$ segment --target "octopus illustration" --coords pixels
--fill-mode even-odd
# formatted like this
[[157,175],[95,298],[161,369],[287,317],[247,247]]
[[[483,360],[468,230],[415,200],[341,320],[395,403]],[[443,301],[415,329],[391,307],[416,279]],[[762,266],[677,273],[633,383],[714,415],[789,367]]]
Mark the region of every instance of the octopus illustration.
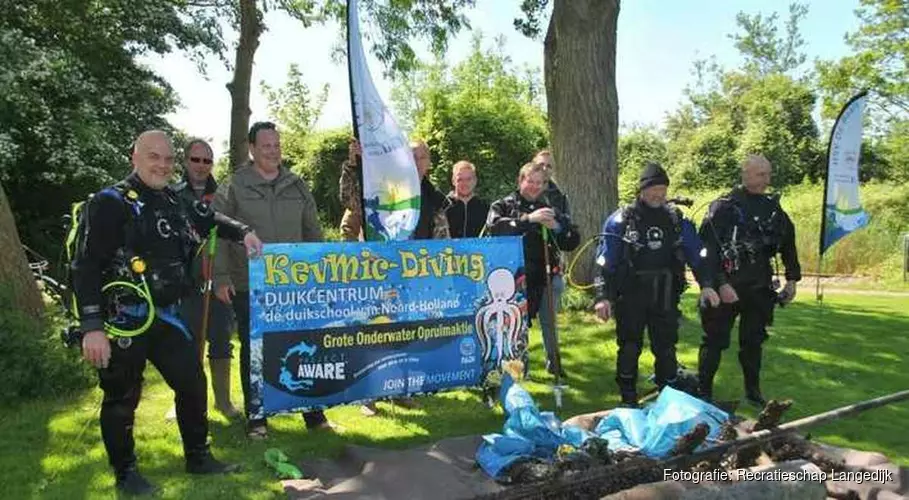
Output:
[[497,368],[500,363],[508,359],[514,359],[521,356],[521,350],[525,347],[521,341],[520,337],[524,324],[523,314],[520,308],[513,300],[515,296],[515,280],[511,270],[500,268],[490,273],[487,278],[487,286],[488,292],[485,303],[478,309],[475,319],[475,329],[481,348],[484,366],[490,364]]

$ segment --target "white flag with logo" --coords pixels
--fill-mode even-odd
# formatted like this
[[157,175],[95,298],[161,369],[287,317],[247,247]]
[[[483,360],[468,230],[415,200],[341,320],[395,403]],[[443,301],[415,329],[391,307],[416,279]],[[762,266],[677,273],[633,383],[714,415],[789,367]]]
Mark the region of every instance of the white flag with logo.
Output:
[[362,203],[365,219],[364,235],[366,240],[405,240],[410,238],[417,225],[420,209],[420,180],[409,142],[380,96],[374,84],[367,64],[359,26],[356,0],[348,0],[348,60],[351,95],[355,129],[362,148]]
[[867,93],[861,92],[849,100],[843,108],[832,129],[828,149],[828,156],[820,248],[821,255],[832,245],[852,232],[867,226],[869,222],[869,216],[862,206],[859,196],[859,168],[863,131],[863,120]]

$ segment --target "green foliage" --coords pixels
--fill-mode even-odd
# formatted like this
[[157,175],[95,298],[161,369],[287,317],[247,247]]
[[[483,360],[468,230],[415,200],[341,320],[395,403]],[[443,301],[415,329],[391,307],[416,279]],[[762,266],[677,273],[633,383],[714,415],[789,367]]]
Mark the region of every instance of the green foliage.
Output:
[[36,321],[28,315],[12,306],[11,291],[7,288],[0,288],[0,350],[6,354],[0,357],[0,401],[3,405],[39,397],[56,397],[80,388],[86,388],[95,380],[93,374],[80,359],[78,350],[66,349],[59,334],[60,322],[58,318],[48,315],[40,321]]
[[817,66],[820,87],[823,91],[823,116],[830,119],[835,118],[843,104],[860,89],[871,89],[870,101],[872,105],[872,113],[878,123],[904,119],[909,111],[909,6],[904,2],[897,0],[862,0],[856,14],[860,21],[859,29],[845,37],[854,53],[837,61],[818,61]]
[[331,224],[330,221],[326,221],[323,219],[322,223],[323,237],[324,241],[329,242],[341,242],[345,241],[345,240],[338,224]]
[[819,132],[811,115],[817,99],[808,79],[796,78],[790,75],[805,58],[797,51],[803,45],[796,25],[804,13],[804,8],[795,4],[791,9],[786,38],[779,37],[774,26],[775,14],[767,18],[739,14],[737,21],[744,33],[732,37],[747,60],[744,67],[736,70],[725,70],[714,62],[700,61],[696,65],[697,84],[685,90],[689,101],[667,119],[668,151],[671,159],[673,180],[690,189],[710,189],[734,184],[738,180],[740,163],[748,153],[763,153],[774,165],[774,184],[779,187],[801,182],[802,178],[816,179],[823,169],[823,151],[819,141]]
[[[384,66],[386,76],[402,76],[414,69],[418,64],[416,53],[411,45],[412,40],[422,40],[427,42],[434,53],[445,53],[450,37],[470,26],[463,11],[475,5],[475,0],[398,0],[394,1],[360,0],[357,5],[363,39],[371,42],[372,52]],[[282,10],[303,23],[304,27],[334,19],[340,27],[341,40],[346,40],[347,0],[273,0],[263,2],[266,11],[270,4]],[[215,0],[214,4],[220,11],[231,16],[236,29],[239,24],[239,18],[232,0]],[[335,46],[334,55],[340,59],[346,54],[346,47]]]
[[[316,202],[323,225],[323,231],[330,228],[338,229],[344,211],[340,203],[339,186],[342,162],[348,157],[348,146],[351,135],[350,128],[342,127],[337,129],[315,132],[309,137],[303,154],[299,159],[294,170],[308,181]],[[331,236],[327,230],[325,236]]]
[[856,14],[861,22],[858,30],[847,35],[846,39],[853,53],[836,61],[817,61],[816,66],[822,106],[822,117],[833,121],[848,100],[860,90],[869,89],[868,101],[867,138],[863,150],[861,170],[872,170],[876,179],[906,182],[909,178],[909,93],[909,3],[892,0],[862,0]]
[[735,41],[735,47],[745,58],[745,69],[750,73],[764,75],[779,73],[788,73],[796,69],[806,61],[806,55],[801,50],[805,45],[798,28],[799,22],[807,15],[808,7],[803,4],[794,3],[789,5],[789,17],[785,25],[786,32],[784,37],[779,37],[777,25],[778,13],[774,12],[767,17],[761,14],[749,15],[740,11],[736,17],[736,22],[743,32],[732,35],[729,37]]
[[231,173],[230,160],[228,155],[222,155],[219,159],[215,161],[215,164],[212,170],[212,174],[215,179],[219,184],[223,182]]
[[593,311],[595,299],[592,289],[583,290],[573,287],[567,287],[561,297],[561,306],[563,310],[570,311],[574,311],[589,312]]
[[621,134],[618,143],[619,193],[620,204],[631,203],[636,196],[639,176],[641,171],[646,164],[651,161],[659,163],[666,168],[670,168],[667,143],[661,132],[653,128],[646,128],[636,127]]
[[549,0],[522,0],[520,8],[525,17],[512,20],[517,31],[530,38],[539,38],[542,32],[543,18],[547,10]]
[[268,106],[271,115],[280,126],[282,149],[283,154],[289,158],[302,158],[305,154],[308,136],[315,126],[327,98],[329,86],[325,83],[317,95],[312,96],[309,87],[302,81],[302,74],[297,64],[291,64],[288,73],[286,83],[280,88],[274,88],[263,82],[261,84]]
[[[891,122],[887,134],[878,142],[874,152],[879,156],[883,166],[880,173],[873,177],[880,179],[887,179],[902,182],[909,182],[909,118]],[[862,167],[866,169],[867,159],[862,159]]]
[[365,1],[360,4],[363,10],[371,15],[380,28],[370,33],[370,38],[373,43],[373,52],[388,70],[387,74],[399,75],[410,71],[417,67],[418,62],[414,51],[408,42],[409,38],[428,40],[432,52],[441,54],[446,52],[449,37],[470,24],[462,13],[466,8],[474,6],[475,0],[405,0],[391,2]]
[[435,167],[430,175],[435,185],[444,192],[451,186],[451,168],[457,161],[466,160],[476,164],[478,175],[477,193],[491,202],[515,189],[518,169],[547,144],[546,124],[541,101],[542,93],[538,73],[527,70],[522,72],[512,66],[511,60],[503,54],[504,39],[497,39],[495,48],[483,50],[481,34],[474,37],[471,53],[465,61],[450,69],[441,57],[431,64],[424,64],[409,78],[398,83],[393,90],[393,99],[402,123],[412,129],[412,138],[423,138],[430,147]]
[[[861,180],[904,182],[909,179],[909,87],[907,83],[905,58],[909,50],[909,10],[902,3],[885,0],[862,0],[862,7],[857,13],[862,21],[860,29],[847,38],[857,53],[836,62],[818,62],[816,82],[810,73],[797,76],[805,57],[798,26],[808,10],[802,4],[791,4],[783,34],[779,34],[777,13],[769,15],[739,13],[736,20],[740,31],[730,36],[746,61],[741,68],[726,70],[710,60],[695,63],[696,82],[686,90],[687,100],[666,120],[667,147],[673,181],[687,190],[707,190],[730,186],[738,181],[740,163],[748,153],[763,153],[774,165],[774,185],[780,189],[806,180],[816,181],[823,178],[828,130],[823,134],[811,116],[820,95],[823,117],[834,118],[846,100],[861,88],[871,88],[871,126],[863,144],[860,169]],[[620,173],[620,192],[627,197],[632,178]]]
[[731,122],[725,117],[715,117],[717,118],[696,128],[687,130],[678,128],[671,118],[668,127],[670,141],[668,149],[673,162],[670,174],[674,182],[680,186],[702,189],[729,185],[734,182],[737,176],[739,160],[734,156],[737,148],[737,138]]
[[71,202],[129,173],[128,154],[131,142],[140,131],[151,128],[170,129],[163,116],[173,110],[177,101],[169,84],[136,62],[136,56],[151,52],[165,54],[178,47],[192,52],[220,48],[211,20],[187,19],[174,3],[159,1],[137,3],[124,0],[100,0],[92,3],[38,0],[17,4],[8,2],[0,23],[0,58],[5,62],[0,78],[0,171],[23,241],[43,255],[57,255],[62,234],[60,219]]

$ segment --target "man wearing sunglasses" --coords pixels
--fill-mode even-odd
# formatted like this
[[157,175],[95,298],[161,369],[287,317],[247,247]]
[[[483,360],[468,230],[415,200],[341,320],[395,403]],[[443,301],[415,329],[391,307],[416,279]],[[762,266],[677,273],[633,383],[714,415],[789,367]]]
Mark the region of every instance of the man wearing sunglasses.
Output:
[[[182,316],[199,342],[203,334],[208,343],[208,356],[211,380],[216,409],[228,418],[240,417],[240,413],[233,405],[230,399],[232,346],[230,336],[234,329],[232,308],[218,300],[210,300],[207,331],[201,333],[204,298],[202,287],[209,278],[210,266],[208,257],[203,249],[194,260],[192,269],[195,283],[199,285],[192,293],[183,299],[181,309]],[[218,186],[212,174],[213,166],[213,150],[206,141],[199,139],[192,139],[184,149],[185,170],[183,182],[174,187],[180,198],[191,206],[195,201],[201,201],[208,205],[211,204]],[[173,419],[175,414],[173,409],[167,415],[168,419]]]
[[213,169],[213,153],[211,147],[206,141],[199,139],[193,139],[187,145],[184,150],[185,164],[184,180],[186,183],[186,187],[190,188],[195,194],[195,199],[200,199],[208,203],[213,199],[214,188],[216,189],[217,185],[211,174]]

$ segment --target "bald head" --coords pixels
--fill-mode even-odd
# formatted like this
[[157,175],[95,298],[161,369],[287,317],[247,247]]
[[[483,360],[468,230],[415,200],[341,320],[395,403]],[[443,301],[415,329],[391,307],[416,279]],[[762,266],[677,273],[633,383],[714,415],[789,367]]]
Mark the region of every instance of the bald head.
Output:
[[741,172],[742,184],[748,192],[755,194],[761,194],[765,192],[770,183],[772,167],[768,159],[762,155],[756,154],[749,154],[741,165]]
[[171,139],[166,133],[160,130],[151,130],[141,133],[136,140],[132,158],[133,165],[140,179],[148,186],[153,189],[162,189],[170,182],[174,169],[174,153]]

